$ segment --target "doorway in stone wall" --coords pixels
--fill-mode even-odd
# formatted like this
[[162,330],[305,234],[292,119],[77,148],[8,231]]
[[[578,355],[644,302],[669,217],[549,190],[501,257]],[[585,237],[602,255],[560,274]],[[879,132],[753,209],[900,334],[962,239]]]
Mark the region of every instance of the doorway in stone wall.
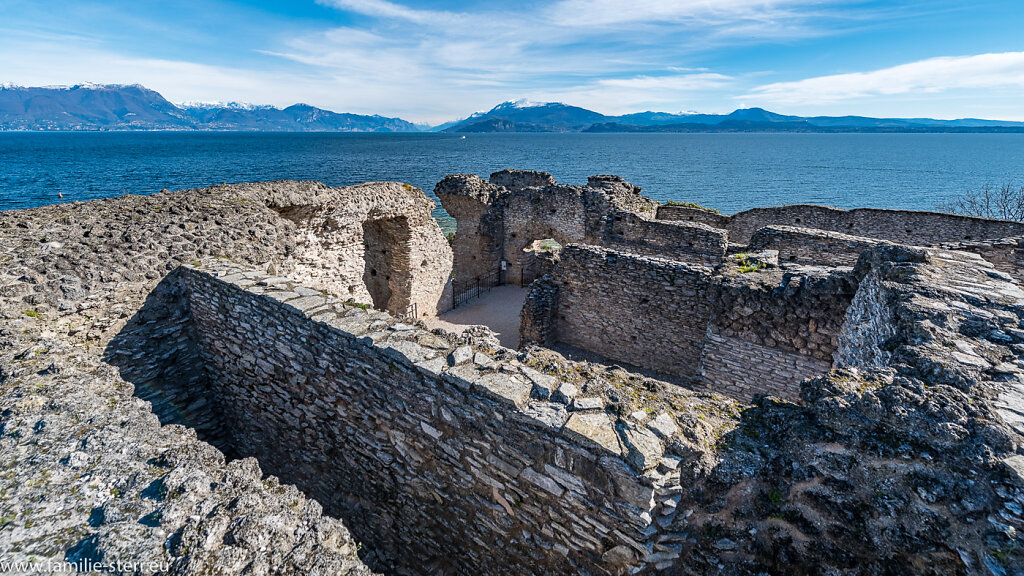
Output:
[[401,315],[409,306],[411,296],[410,229],[407,219],[402,217],[388,219],[368,220],[362,223],[363,232],[364,268],[363,281],[370,296],[374,308]]
[[509,283],[515,283],[522,287],[526,287],[537,278],[551,272],[558,254],[562,248],[562,244],[553,238],[544,238],[532,242],[523,248],[520,255],[520,274],[518,278],[507,279]]
[[440,328],[453,333],[461,333],[467,329],[479,325],[486,326],[496,334],[500,343],[508,348],[517,349],[520,344],[520,327],[521,313],[528,291],[528,287],[534,279],[551,272],[562,244],[555,239],[549,237],[531,241],[518,251],[515,258],[508,262],[508,269],[497,286],[490,286],[451,310],[425,321],[429,328]]

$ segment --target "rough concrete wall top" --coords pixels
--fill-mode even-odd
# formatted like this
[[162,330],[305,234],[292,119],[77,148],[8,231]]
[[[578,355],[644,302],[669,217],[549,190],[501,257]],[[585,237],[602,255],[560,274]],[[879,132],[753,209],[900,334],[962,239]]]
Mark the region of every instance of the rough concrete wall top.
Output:
[[507,169],[495,172],[490,175],[490,183],[499,186],[512,190],[519,190],[532,187],[541,187],[555,185],[556,181],[549,173],[536,171],[511,169]]
[[[316,265],[316,252],[322,250],[333,236],[359,227],[364,219],[400,216],[423,235],[443,254],[449,249],[436,223],[429,216],[434,204],[417,188],[397,183],[372,183],[335,189],[316,182],[279,181],[215,186],[211,188],[54,205],[26,210],[0,212],[0,285],[0,301],[14,309],[30,310],[51,321],[53,329],[101,349],[166,273],[182,264],[209,257],[220,257],[253,267],[271,267],[280,275],[300,274]],[[341,263],[319,263],[325,274],[337,272]],[[325,277],[316,287],[324,289],[331,278]],[[433,268],[444,265],[433,261]]]
[[273,477],[264,477],[256,460],[249,458],[226,463],[223,455],[183,426],[161,426],[148,403],[133,396],[133,385],[122,380],[115,369],[82,349],[55,338],[38,337],[39,331],[53,333],[51,324],[3,306],[5,321],[0,332],[0,498],[0,562],[26,562],[35,566],[10,573],[32,573],[49,563],[78,562],[82,573],[98,562],[144,563],[124,571],[142,574],[325,574],[370,575],[357,556],[359,547],[339,520],[322,515],[321,505]]
[[628,182],[624,178],[614,175],[597,175],[588,177],[587,187],[600,189],[608,198],[612,205],[617,209],[643,216],[647,218],[654,218],[657,208],[657,202],[650,200],[641,194],[642,189]]

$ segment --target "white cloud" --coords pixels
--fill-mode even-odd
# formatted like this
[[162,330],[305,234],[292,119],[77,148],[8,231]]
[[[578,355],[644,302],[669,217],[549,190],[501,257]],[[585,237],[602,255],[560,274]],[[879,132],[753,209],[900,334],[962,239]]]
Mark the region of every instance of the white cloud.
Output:
[[757,87],[742,97],[768,103],[803,104],[816,104],[912,94],[935,94],[963,89],[981,89],[1005,87],[1024,88],[1024,52],[1010,52],[952,57],[937,57],[872,71],[830,75],[796,81],[772,83]]
[[547,13],[558,25],[574,27],[619,27],[624,25],[642,23],[663,24],[697,23],[723,26],[741,21],[753,21],[776,22],[798,16],[793,7],[823,4],[819,0],[634,0],[625,6],[620,0],[561,0],[553,5]]
[[[787,112],[856,113],[902,111],[929,94],[955,94],[962,100],[942,105],[996,117],[1020,115],[1015,91],[1024,85],[1024,52],[932,59],[881,70],[766,84],[764,78],[779,79],[777,74],[745,70],[729,76],[703,67],[693,57],[727,43],[747,43],[785,36],[805,36],[833,29],[836,20],[820,21],[815,15],[835,16],[832,5],[850,0],[640,0],[627,6],[613,0],[561,0],[549,5],[515,9],[502,7],[459,12],[413,8],[388,0],[317,0],[325,5],[360,15],[351,26],[329,29],[289,28],[276,35],[264,34],[254,52],[217,54],[216,66],[200,55],[187,62],[172,48],[148,52],[169,55],[164,59],[139,57],[141,48],[100,35],[67,33],[59,35],[0,29],[0,80],[29,85],[64,84],[87,81],[107,83],[140,83],[158,91],[172,101],[245,101],[282,106],[303,102],[341,112],[376,113],[417,121],[442,122],[520,95],[544,101],[562,101],[614,115],[647,109],[728,112],[736,102],[792,108]],[[980,108],[979,102],[994,102],[993,92],[1001,92],[998,107]],[[929,101],[936,106],[920,109],[935,115],[939,100]],[[842,14],[866,14],[859,8]],[[856,109],[845,102],[858,99]]]
[[413,9],[403,5],[383,0],[318,0],[321,4],[377,18],[403,20],[419,24],[453,24],[460,20],[464,19],[464,15],[451,12]]
[[689,107],[694,101],[712,99],[736,83],[736,79],[726,75],[710,72],[696,72],[687,74],[655,75],[643,75],[625,78],[615,78],[601,79],[577,86],[532,92],[529,97],[541,100],[558,100],[612,115],[624,114],[653,109],[661,111],[678,111]]

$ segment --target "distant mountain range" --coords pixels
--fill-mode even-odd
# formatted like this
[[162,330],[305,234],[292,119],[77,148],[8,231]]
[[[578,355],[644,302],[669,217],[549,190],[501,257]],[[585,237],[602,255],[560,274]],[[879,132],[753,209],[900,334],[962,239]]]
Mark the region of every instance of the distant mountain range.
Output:
[[232,102],[172,104],[158,93],[139,85],[108,85],[86,84],[56,87],[28,87],[0,84],[0,130],[187,130],[210,131],[359,132],[418,132],[479,133],[502,132],[923,132],[1024,132],[1024,122],[973,119],[939,120],[924,118],[814,117],[786,116],[758,108],[740,109],[726,115],[712,114],[648,112],[611,116],[563,103],[539,103],[522,100],[504,102],[488,111],[475,113],[466,118],[432,127],[414,124],[400,118],[332,112],[305,104],[297,104],[283,108]]
[[1024,132],[1024,122],[1014,122],[974,119],[938,120],[923,118],[890,118],[884,119],[855,116],[831,117],[807,117],[782,115],[759,108],[740,109],[726,115],[712,114],[675,114],[660,112],[646,112],[617,116],[607,116],[590,110],[561,103],[537,103],[526,101],[507,101],[486,112],[477,113],[459,122],[442,125],[443,131],[460,133],[487,132],[953,132]]
[[174,105],[157,92],[138,85],[108,85],[80,84],[75,86],[32,88],[0,84],[0,130],[170,130],[327,132],[417,132],[419,128],[403,119],[332,112],[304,104],[298,104],[283,108],[234,103],[193,103]]

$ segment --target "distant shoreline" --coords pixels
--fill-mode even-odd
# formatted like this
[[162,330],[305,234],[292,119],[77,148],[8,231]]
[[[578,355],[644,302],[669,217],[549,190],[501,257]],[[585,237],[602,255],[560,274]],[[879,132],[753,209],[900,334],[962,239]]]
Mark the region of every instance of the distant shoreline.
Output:
[[616,134],[641,135],[660,134],[1024,134],[1024,127],[934,127],[914,129],[900,128],[888,129],[880,128],[840,127],[818,130],[752,129],[748,130],[731,129],[727,130],[691,129],[669,130],[662,126],[654,126],[635,129],[615,130],[541,131],[443,132],[420,131],[416,132],[348,131],[327,131],[305,130],[301,131],[227,130],[147,129],[92,129],[70,130],[63,129],[45,130],[0,129],[0,134],[54,134],[63,133],[86,134],[111,133],[121,134],[138,133],[161,134],[233,134],[297,135],[302,134],[368,136],[443,136],[454,140],[462,136],[523,135],[567,135]]

